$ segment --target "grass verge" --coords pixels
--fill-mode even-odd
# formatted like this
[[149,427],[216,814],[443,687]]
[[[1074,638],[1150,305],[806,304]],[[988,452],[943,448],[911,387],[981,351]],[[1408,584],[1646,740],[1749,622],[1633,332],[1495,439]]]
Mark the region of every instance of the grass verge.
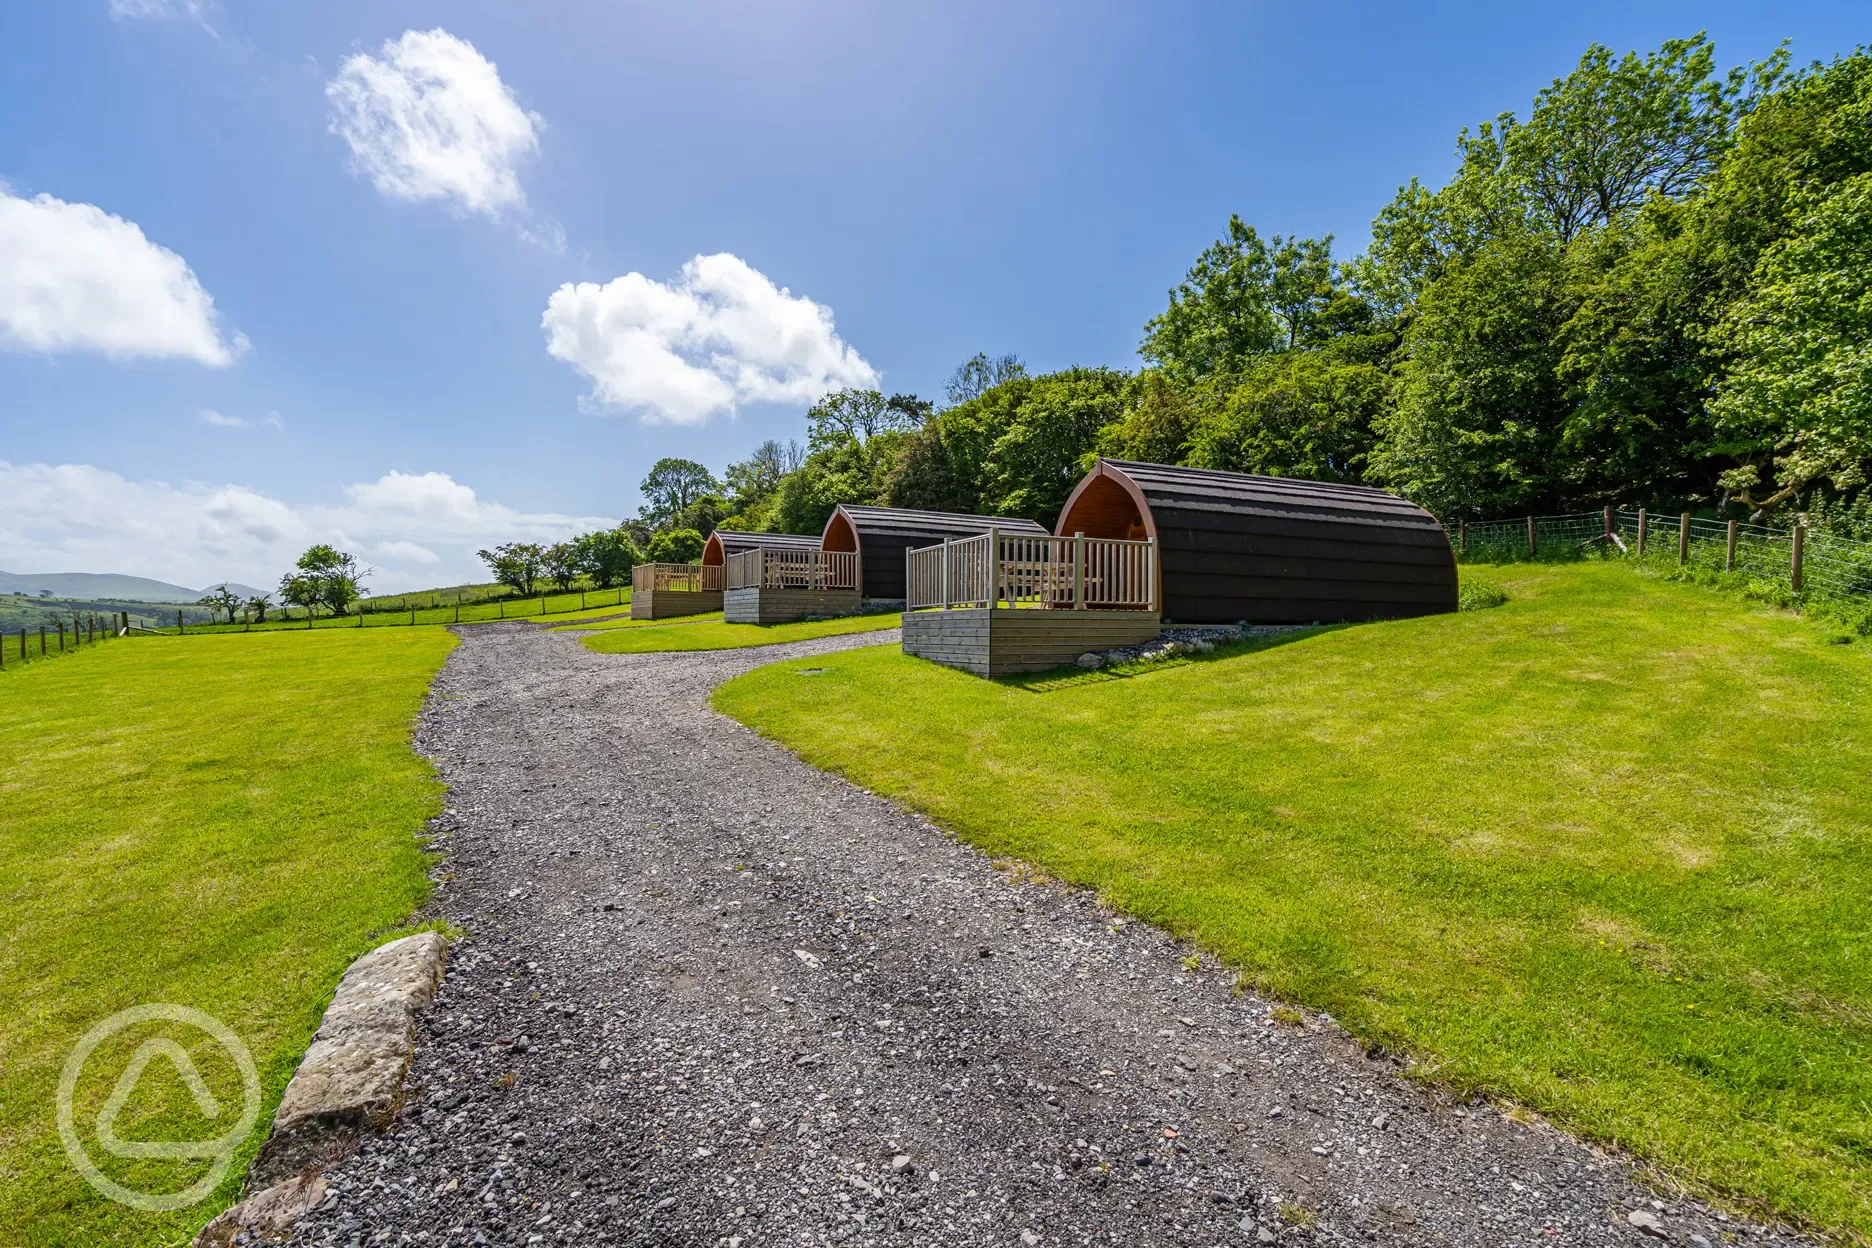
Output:
[[605,631],[617,629],[647,628],[700,623],[721,622],[723,618],[722,613],[718,611],[687,616],[667,617],[656,619],[632,619],[628,618],[600,620],[592,623],[576,623],[557,627],[552,631]]
[[1808,622],[1693,586],[1660,582],[1608,563],[1484,568],[1509,600],[1494,610],[1289,634],[1155,667],[988,682],[876,647],[813,659],[825,674],[801,680],[793,663],[770,665],[722,686],[715,705],[819,765],[928,812],[992,854],[1019,856],[1215,950],[1263,990],[1330,1012],[1358,1036],[1418,1053],[1421,1072],[1523,1103],[1659,1164],[1689,1183],[1862,1242],[1872,1237],[1872,826],[1872,647],[1834,644]]
[[[454,638],[432,627],[361,638],[352,632],[122,640],[53,664],[36,665],[0,681],[0,698],[13,744],[0,785],[0,1242],[37,1247],[182,1244],[230,1198],[346,964],[403,924],[427,893],[424,821],[439,808],[441,786],[409,746],[412,719]],[[55,1125],[55,1093],[68,1053],[93,1024],[128,1007],[157,1001],[195,1007],[223,1021],[253,1053],[263,1093],[259,1128],[245,1141],[231,1175],[207,1202],[175,1213],[142,1213],[108,1201],[84,1182],[63,1153]],[[187,1048],[223,1112],[204,1119],[170,1061],[153,1061],[116,1121],[123,1140],[200,1140],[224,1133],[243,1101],[236,1069],[202,1033],[145,1024],[98,1049],[77,1086],[75,1122],[107,1177],[150,1193],[178,1192],[206,1173],[206,1162],[119,1161],[96,1144],[97,1115],[137,1044],[165,1035]]]
[[839,617],[834,619],[762,626],[713,622],[680,627],[600,632],[584,638],[585,647],[601,653],[633,653],[712,650],[759,646],[896,628],[902,616],[898,611],[878,614]]

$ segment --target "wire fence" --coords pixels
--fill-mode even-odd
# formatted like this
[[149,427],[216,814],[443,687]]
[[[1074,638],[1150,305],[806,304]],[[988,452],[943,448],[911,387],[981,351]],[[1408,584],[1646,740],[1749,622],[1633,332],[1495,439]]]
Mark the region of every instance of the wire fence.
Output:
[[369,628],[487,622],[506,619],[523,619],[605,608],[627,609],[632,590],[619,587],[609,589],[560,591],[523,598],[509,597],[389,611],[357,604],[344,615],[287,614],[276,608],[269,611],[265,620],[254,619],[250,611],[233,621],[187,623],[179,610],[175,627],[161,630],[168,635],[343,628]]
[[22,626],[14,636],[0,631],[0,672],[96,646],[105,641],[127,635],[131,625],[127,612],[110,615],[82,613],[72,615],[69,626],[65,620],[33,626]]
[[1734,578],[1774,600],[1791,605],[1811,605],[1853,611],[1872,611],[1872,544],[1809,528],[1801,517],[1791,528],[1709,519],[1687,513],[1667,514],[1609,508],[1596,512],[1459,523],[1455,537],[1459,555],[1466,560],[1508,560],[1588,553],[1639,560],[1694,576]]

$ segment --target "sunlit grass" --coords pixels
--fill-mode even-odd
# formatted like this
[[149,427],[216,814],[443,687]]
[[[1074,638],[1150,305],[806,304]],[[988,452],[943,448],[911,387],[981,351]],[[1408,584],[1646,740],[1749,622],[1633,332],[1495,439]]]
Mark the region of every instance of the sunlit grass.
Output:
[[[454,639],[438,627],[388,631],[127,639],[0,678],[0,703],[11,740],[0,788],[0,1244],[68,1246],[181,1244],[229,1199],[345,965],[404,922],[427,894],[424,820],[439,808],[441,786],[409,746],[412,719]],[[128,1210],[93,1191],[69,1164],[55,1132],[54,1094],[67,1053],[92,1024],[127,1007],[156,1001],[198,1007],[225,1022],[252,1051],[265,1093],[259,1125],[217,1196],[192,1210],[162,1214]],[[78,1087],[79,1124],[92,1124],[133,1046],[159,1034],[188,1044],[226,1114],[208,1123],[166,1061],[153,1064],[118,1125],[124,1139],[190,1139],[216,1136],[242,1101],[235,1069],[196,1033],[142,1029],[99,1051]],[[91,1146],[110,1177],[158,1192],[182,1190],[206,1169],[201,1163],[116,1160]]]
[[[599,653],[632,653],[713,650],[766,645],[889,629],[900,626],[901,612],[839,617],[827,620],[768,625],[730,624],[716,621],[682,626],[630,629],[595,633],[585,638],[584,645]],[[672,626],[676,621],[661,621]]]

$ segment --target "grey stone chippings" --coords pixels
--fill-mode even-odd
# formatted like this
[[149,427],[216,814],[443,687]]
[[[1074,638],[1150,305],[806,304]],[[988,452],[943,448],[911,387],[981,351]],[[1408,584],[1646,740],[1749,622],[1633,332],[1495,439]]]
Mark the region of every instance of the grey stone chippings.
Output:
[[708,708],[710,690],[749,668],[896,639],[888,632],[741,651],[606,657],[526,625],[466,627],[419,720],[417,742],[450,786],[446,811],[432,825],[441,859],[430,913],[462,928],[434,1008],[420,1020],[407,1098],[391,1130],[329,1164],[325,1201],[293,1231],[296,1245],[898,1245],[1368,1243],[1399,1245],[1601,1245],[1679,1242],[1807,1243],[1641,1186],[1628,1166],[1557,1133],[1406,1081],[1390,1058],[1368,1055],[1324,1017],[1294,1028],[1271,1019],[1271,1006],[1152,927],[1118,918],[1090,896],[1008,871],[906,810],[807,765]]

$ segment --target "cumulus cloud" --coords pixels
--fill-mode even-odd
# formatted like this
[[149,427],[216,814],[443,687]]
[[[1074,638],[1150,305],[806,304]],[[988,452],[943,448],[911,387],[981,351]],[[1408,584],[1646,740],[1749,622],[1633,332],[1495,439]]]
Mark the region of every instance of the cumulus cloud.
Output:
[[566,283],[550,296],[542,321],[549,353],[591,379],[593,403],[635,413],[649,423],[698,424],[750,402],[814,402],[830,389],[877,386],[880,374],[835,332],[832,309],[784,289],[734,255],[725,253],[692,258],[673,282],[661,283],[634,271],[605,284]]
[[355,167],[386,197],[415,202],[443,199],[455,210],[500,219],[506,211],[526,208],[526,198],[517,175],[517,163],[538,153],[542,118],[521,108],[513,91],[501,80],[496,67],[466,41],[439,29],[409,32],[385,43],[377,57],[361,53],[346,59],[325,90],[332,109],[331,129],[348,143]]
[[138,226],[88,203],[67,203],[44,193],[28,200],[0,185],[0,346],[39,352],[95,351],[117,358],[180,358],[216,367],[227,367],[247,344],[240,334],[226,341],[217,323],[213,301],[181,256],[149,240]]
[[79,571],[128,573],[197,587],[228,580],[271,587],[305,547],[324,540],[338,544],[379,569],[368,588],[388,592],[485,579],[485,569],[473,553],[479,548],[510,540],[551,542],[617,522],[607,517],[522,512],[486,499],[446,474],[391,472],[376,480],[345,486],[333,502],[294,505],[243,486],[135,481],[90,465],[13,464],[0,460],[0,494],[10,505],[0,511],[0,568],[22,572]]

